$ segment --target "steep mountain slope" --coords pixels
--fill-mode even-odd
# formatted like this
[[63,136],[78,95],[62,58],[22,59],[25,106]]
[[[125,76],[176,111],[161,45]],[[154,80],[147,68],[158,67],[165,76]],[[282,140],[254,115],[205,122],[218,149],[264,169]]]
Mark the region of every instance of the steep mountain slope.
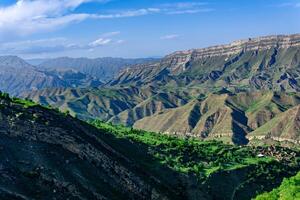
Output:
[[300,105],[298,105],[280,114],[266,123],[262,126],[257,129],[250,134],[249,133],[249,138],[255,140],[256,138],[263,139],[271,139],[279,141],[285,140],[300,144]]
[[[227,92],[203,94],[194,95],[194,91],[187,92],[183,91],[172,92],[170,91],[166,92],[162,91],[156,92],[155,88],[141,89],[133,87],[115,89],[110,88],[90,90],[92,89],[46,90],[38,91],[25,96],[45,105],[51,105],[62,110],[68,110],[74,115],[82,119],[99,119],[117,124],[122,124],[140,129],[182,136],[190,136],[211,139],[217,138],[227,142],[231,142],[239,144],[248,144],[247,135],[251,136],[252,132],[267,124],[270,120],[291,108],[294,108],[300,104],[300,93],[289,94],[282,92],[263,91],[234,93]],[[290,137],[280,137],[281,140],[289,140],[295,144],[299,139],[299,131],[285,133]],[[268,134],[269,130],[262,128],[264,136]],[[291,122],[296,126],[297,120]],[[280,129],[275,129],[276,134]]]
[[62,87],[81,87],[85,86],[90,87],[99,87],[102,83],[96,79],[92,78],[80,73],[73,71],[61,71],[59,72],[55,71],[47,72],[39,70],[35,67],[27,63],[23,60],[15,56],[0,56],[0,90],[9,93],[13,95],[20,95],[21,93],[26,91],[37,90],[45,88]]
[[170,93],[166,94],[155,91],[155,88],[150,87],[146,88],[128,87],[122,88],[113,88],[91,89],[86,88],[68,89],[49,89],[41,90],[24,94],[24,97],[32,99],[35,101],[45,105],[51,105],[59,108],[63,110],[68,110],[82,119],[92,119],[99,118],[106,121],[112,121],[116,123],[124,123],[127,125],[132,125],[135,121],[144,117],[160,111],[166,108],[173,108],[184,104],[188,101],[189,97],[187,93]]
[[[106,137],[94,128],[80,121],[51,110],[46,109],[28,102],[24,102],[19,100],[11,101],[5,97],[0,100],[1,133],[0,146],[1,167],[0,174],[1,178],[0,185],[0,199],[65,199],[69,198],[76,199],[169,199],[167,196],[171,197],[170,188],[166,188],[153,176],[153,177],[144,170],[137,166],[127,157],[119,153],[110,146],[113,140],[109,143],[104,138]],[[159,187],[165,188],[161,191]],[[122,145],[126,145],[125,141]]]
[[[1,129],[0,146],[0,198],[4,200],[19,199],[151,199],[187,199],[196,200],[205,199],[209,200],[216,199],[250,199],[258,193],[271,190],[279,185],[284,177],[293,176],[299,169],[299,152],[277,147],[267,148],[237,147],[214,141],[208,142],[181,139],[122,127],[116,127],[96,121],[91,125],[51,109],[42,107],[32,102],[16,99],[11,99],[5,94],[0,94],[0,125]],[[261,158],[256,156],[261,152],[265,152],[265,157]],[[221,188],[225,191],[221,193],[214,192]]]
[[[265,92],[254,92],[231,94],[211,94],[204,98],[200,99],[194,100],[183,106],[171,109],[167,109],[161,112],[142,119],[135,122],[134,127],[140,129],[161,132],[169,134],[193,136],[205,138],[220,138],[225,141],[231,140],[235,143],[242,144],[248,143],[247,135],[252,138],[252,135],[257,131],[264,135],[268,135],[270,131],[270,127],[275,127],[269,124],[274,120],[274,125],[278,121],[276,117],[284,116],[285,110],[290,117],[285,119],[290,122],[289,125],[293,127],[298,127],[299,115],[297,112],[292,115],[286,110],[289,108],[296,110],[300,102],[299,94],[288,95],[284,93],[280,93],[264,91]],[[278,139],[292,142],[297,144],[299,141],[300,131],[296,128],[290,131],[286,129],[274,129],[273,134],[277,134]]]
[[55,76],[56,76],[65,82],[68,87],[72,87],[74,88],[79,87],[83,88],[84,87],[98,87],[104,84],[103,82],[96,78],[94,78],[81,72],[73,70],[53,70],[51,71],[43,71],[46,75]]
[[176,52],[163,58],[160,62],[137,66],[123,71],[116,79],[111,81],[109,85],[153,85],[163,87],[180,87],[195,86],[204,88],[210,90],[216,87],[224,87],[236,89],[243,89],[247,88],[254,89],[269,89],[289,91],[300,91],[299,81],[300,73],[299,69],[300,65],[300,34],[294,35],[286,35],[262,37],[239,41],[234,42],[230,44],[192,50]]
[[90,59],[86,58],[76,58],[63,57],[59,58],[51,59],[46,60],[38,65],[38,69],[49,70],[65,70],[70,69],[78,71],[90,76],[95,77],[99,79],[104,82],[109,80],[115,77],[121,70],[130,66],[131,65],[146,63],[157,61],[159,59],[149,58],[130,59],[116,58],[109,58],[111,57],[103,58]]

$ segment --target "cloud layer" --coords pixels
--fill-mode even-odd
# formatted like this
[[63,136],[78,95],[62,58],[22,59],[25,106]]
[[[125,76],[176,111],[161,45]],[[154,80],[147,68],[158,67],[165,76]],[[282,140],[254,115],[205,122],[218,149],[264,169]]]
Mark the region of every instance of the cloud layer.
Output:
[[142,16],[152,14],[192,14],[202,12],[208,12],[213,11],[213,9],[207,8],[203,8],[204,3],[177,3],[160,5],[156,7],[126,10],[115,13],[108,12],[104,14],[98,13],[75,13],[74,10],[85,3],[95,2],[104,3],[111,0],[18,0],[15,4],[4,7],[0,7],[0,33],[14,33],[22,35],[26,35],[37,32],[44,31],[50,31],[72,23],[80,22],[89,19],[109,19]]
[[101,2],[105,0],[41,0],[18,0],[15,4],[5,7],[0,8],[0,32],[15,32],[21,34],[29,34],[37,31],[44,30],[50,30],[74,22],[81,21],[89,17],[89,15],[84,13],[76,14],[72,13],[72,11],[82,4],[94,1]]

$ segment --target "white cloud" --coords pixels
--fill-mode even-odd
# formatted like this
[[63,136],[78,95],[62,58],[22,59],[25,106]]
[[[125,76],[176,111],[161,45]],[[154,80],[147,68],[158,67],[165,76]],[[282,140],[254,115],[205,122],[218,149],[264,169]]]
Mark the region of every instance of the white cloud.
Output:
[[81,46],[68,42],[68,40],[64,38],[50,38],[46,39],[32,40],[19,41],[15,42],[1,43],[0,46],[0,54],[15,54],[13,55],[20,54],[33,54],[46,53],[57,52],[74,49],[81,48],[83,48]]
[[163,9],[162,10],[167,14],[194,14],[204,12],[210,12],[214,11],[214,9],[206,7],[208,4],[209,3],[201,2],[178,2],[180,3],[175,3],[163,4],[161,5]]
[[205,12],[210,12],[214,11],[214,9],[210,9],[208,8],[206,9],[190,9],[180,10],[170,11],[166,13],[169,14],[175,14],[173,15],[180,14],[193,14]]
[[112,42],[112,40],[110,39],[100,38],[90,43],[89,46],[94,48],[95,47],[103,46],[108,44]]
[[[108,45],[117,44],[121,44],[125,41],[120,39],[104,38],[99,38],[89,43],[79,44],[71,42],[65,38],[59,37],[57,38],[51,38],[34,40],[30,40],[20,41],[14,42],[0,43],[0,54],[24,55],[45,54],[54,53],[75,50],[88,50],[90,51]],[[110,34],[106,33],[107,36],[111,36],[116,35],[117,32],[111,32]]]
[[161,37],[160,39],[165,40],[170,40],[178,38],[180,36],[177,34],[172,34],[170,35],[166,35]]
[[207,5],[207,3],[205,2],[181,2],[177,3],[174,3],[164,4],[161,6],[166,7],[175,8],[173,7],[180,9],[188,9],[192,8],[199,7]]
[[271,6],[280,7],[290,7],[299,8],[300,6],[300,2],[298,3],[292,2],[294,3],[290,2],[285,2],[287,3],[276,4]]
[[144,9],[130,10],[126,11],[122,11],[118,13],[108,14],[93,14],[89,15],[89,18],[98,19],[111,19],[118,18],[133,17],[142,16],[156,13],[160,13],[161,10],[157,8],[142,8]]
[[106,14],[101,14],[73,13],[72,11],[79,6],[84,3],[91,2],[106,2],[110,0],[18,0],[15,4],[8,6],[4,7],[0,7],[0,33],[16,33],[24,35],[27,35],[35,32],[44,31],[55,29],[72,23],[79,22],[88,19],[108,19],[117,18],[132,17],[146,15],[153,13],[156,13],[160,11],[158,8],[148,8],[124,11],[118,13]]
[[36,31],[53,29],[70,23],[75,22],[81,21],[89,17],[89,14],[72,14],[71,12],[80,5],[84,3],[95,1],[100,2],[105,2],[100,0],[18,0],[15,4],[8,6],[4,7],[0,7],[0,32],[15,32],[21,34],[29,34]]
[[101,37],[96,40],[90,43],[89,44],[90,47],[93,48],[102,46],[107,45],[113,43],[120,44],[123,42],[119,42],[124,40],[116,40],[116,41],[111,38],[121,34],[121,32],[119,31],[112,31],[114,32],[109,32],[101,34],[100,36]]
[[122,44],[125,43],[125,40],[118,40],[114,43],[118,44]]
[[160,13],[161,14],[189,14],[212,11],[212,9],[204,8],[205,3],[193,2],[195,3],[187,2],[160,5],[156,7],[145,8],[122,11],[115,13],[108,13],[104,14],[96,13],[74,13],[73,11],[82,4],[90,2],[101,2],[103,3],[111,0],[18,0],[16,3],[5,7],[0,7],[0,34],[7,33],[11,34],[12,33],[27,35],[36,32],[53,30],[71,23],[80,22],[87,19],[108,19],[130,17],[134,17]]
[[121,33],[120,31],[114,31],[112,32],[103,33],[101,36],[102,37],[110,37],[118,35],[122,34]]

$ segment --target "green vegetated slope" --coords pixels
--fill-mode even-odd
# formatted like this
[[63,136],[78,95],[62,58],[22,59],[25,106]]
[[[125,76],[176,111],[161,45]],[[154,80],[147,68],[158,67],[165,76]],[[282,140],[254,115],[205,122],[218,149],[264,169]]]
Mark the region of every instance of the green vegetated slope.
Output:
[[[202,141],[195,139],[179,138],[107,124],[99,121],[92,121],[91,125],[70,116],[48,108],[43,107],[32,102],[18,99],[11,99],[5,94],[0,95],[0,135],[0,163],[2,167],[0,171],[0,199],[64,199],[68,198],[77,199],[212,199],[250,199],[265,191],[271,191],[274,187],[278,187],[284,177],[294,176],[299,170],[299,151],[286,149],[281,147],[242,147],[234,146],[215,141]],[[258,153],[263,153],[265,157],[258,157]]]
[[48,89],[32,92],[28,94],[24,94],[24,97],[29,98],[44,105],[51,105],[62,110],[69,110],[78,117],[82,119],[92,119],[99,118],[105,121],[112,121],[116,123],[123,123],[127,125],[132,125],[135,121],[144,117],[169,108],[174,108],[178,106],[186,104],[191,97],[188,92],[182,91],[173,91],[166,93],[162,91],[158,91],[152,87],[143,88],[133,87],[126,87],[122,88],[83,89],[81,88],[73,89]]
[[300,199],[300,171],[297,175],[290,178],[285,178],[281,184],[280,187],[277,188],[268,193],[265,193],[260,195],[255,198],[257,200],[268,200],[272,199],[283,200],[293,200]]
[[[296,173],[299,167],[299,155],[297,151],[272,146],[270,147],[241,147],[225,144],[219,141],[202,141],[192,138],[188,139],[184,139],[128,128],[121,126],[115,126],[105,123],[96,120],[90,123],[92,124],[105,132],[113,133],[117,138],[129,140],[136,144],[140,145],[141,151],[144,151],[153,156],[155,161],[144,160],[138,156],[133,157],[146,168],[151,172],[163,174],[157,167],[157,162],[185,175],[190,178],[183,187],[192,186],[188,190],[193,193],[189,193],[189,198],[201,199],[201,197],[205,199],[248,199],[255,195],[264,191],[269,191],[276,185],[280,184],[278,177],[291,172]],[[200,189],[205,195],[197,193],[197,191],[191,189],[194,187]],[[292,162],[294,164],[287,168],[281,166]],[[265,157],[258,157],[257,155],[262,153]],[[296,167],[294,169],[290,168],[292,166]]]

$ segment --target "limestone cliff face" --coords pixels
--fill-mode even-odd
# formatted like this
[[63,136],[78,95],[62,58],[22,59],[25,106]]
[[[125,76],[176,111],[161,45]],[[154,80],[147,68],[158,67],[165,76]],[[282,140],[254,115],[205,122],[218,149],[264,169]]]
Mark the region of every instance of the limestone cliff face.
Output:
[[250,38],[246,40],[241,40],[235,41],[229,44],[223,45],[219,45],[205,48],[195,49],[184,51],[178,51],[165,57],[162,62],[162,64],[172,66],[174,71],[185,71],[185,66],[188,62],[192,60],[196,60],[210,57],[223,56],[227,57],[235,54],[239,54],[240,52],[268,50],[272,48],[281,48],[300,47],[300,34],[295,34],[293,35],[279,35],[262,37],[254,38]]
[[292,91],[290,92],[300,91],[300,73],[299,69],[300,65],[300,33],[293,35],[283,35],[263,37],[237,41],[227,45],[222,45],[199,49],[195,49],[184,51],[179,51],[169,55],[164,58],[159,62],[143,65],[138,65],[129,69],[124,70],[118,77],[110,82],[109,85],[147,85],[160,86],[169,85],[174,87],[191,86],[200,86],[209,90],[210,88],[223,87],[238,89],[243,88],[256,89]]

